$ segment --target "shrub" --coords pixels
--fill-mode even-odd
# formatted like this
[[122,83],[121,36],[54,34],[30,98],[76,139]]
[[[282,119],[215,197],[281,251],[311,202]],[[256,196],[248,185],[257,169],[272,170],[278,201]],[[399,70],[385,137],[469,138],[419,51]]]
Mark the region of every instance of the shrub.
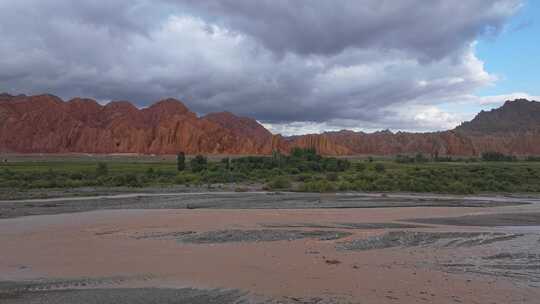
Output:
[[354,188],[353,184],[349,182],[345,181],[340,183],[339,182],[338,188],[340,191],[344,191],[353,190]]
[[153,178],[157,175],[156,174],[155,170],[151,167],[146,170],[145,175],[149,178]]
[[293,175],[296,175],[301,173],[301,170],[297,168],[289,168],[288,172]]
[[201,155],[198,155],[190,161],[190,164],[192,172],[200,172],[206,169],[207,167],[207,159],[205,156]]
[[447,189],[449,193],[464,194],[470,194],[474,192],[471,187],[466,185],[463,183],[459,181],[455,181],[450,184]]
[[395,161],[398,163],[413,163],[414,161],[415,160],[407,155],[396,155]]
[[79,172],[74,172],[76,173],[71,173],[69,176],[70,179],[75,180],[83,180],[84,178],[83,174]]
[[202,177],[203,181],[207,183],[226,183],[230,181],[230,176],[227,171],[223,170],[220,170],[216,171],[205,171]]
[[231,175],[231,180],[234,182],[239,182],[243,181],[248,180],[248,176],[245,173],[241,172],[233,172]]
[[176,184],[187,184],[185,185],[193,184],[197,184],[201,182],[201,178],[200,175],[188,173],[184,171],[185,172],[179,173],[177,174],[174,180]]
[[338,159],[336,158],[327,158],[325,159],[324,159],[322,164],[323,170],[328,171],[334,171],[334,172],[339,170],[338,167]]
[[291,150],[291,155],[292,157],[304,160],[313,161],[318,161],[320,158],[315,148],[300,148],[296,147]]
[[137,175],[130,173],[124,175],[124,184],[130,187],[142,187],[142,184]]
[[338,159],[337,163],[338,171],[344,171],[348,170],[351,166],[351,164],[349,160],[345,159]]
[[428,162],[428,158],[426,157],[421,153],[417,153],[415,156],[415,159],[414,159],[416,163],[423,163]]
[[319,162],[317,161],[307,161],[303,163],[304,167],[305,167],[304,171],[313,171],[317,172],[321,171],[321,166]]
[[484,152],[481,157],[483,161],[511,161],[515,160],[515,157],[503,154],[504,153],[494,152]]
[[127,173],[127,174],[118,175],[113,177],[111,183],[115,186],[119,186],[138,187],[142,187],[142,183],[135,174],[131,173]]
[[307,173],[303,173],[301,174],[300,174],[296,176],[295,175],[295,180],[297,181],[304,182],[308,181],[312,179],[312,175]]
[[351,174],[345,174],[342,176],[342,180],[343,179],[348,182],[352,183],[357,179],[356,176],[357,175]]
[[[31,183],[31,188],[49,188],[51,187],[51,183],[49,181],[45,180],[38,180]],[[17,183],[17,181],[11,181],[13,184],[11,185],[14,185],[14,183]]]
[[178,174],[175,178],[174,182],[178,185],[182,185],[186,184],[186,177],[182,174]]
[[227,170],[231,169],[230,168],[230,158],[228,157],[226,157],[220,160],[221,164],[223,164],[224,168]]
[[269,182],[268,187],[271,189],[287,189],[291,187],[291,183],[290,183],[289,179],[284,176],[278,176]]
[[381,173],[385,171],[385,167],[384,164],[380,163],[376,163],[374,167],[375,171]]
[[354,190],[359,191],[367,191],[371,189],[371,185],[367,182],[363,180],[358,180],[354,182],[353,186]]
[[450,162],[454,161],[452,157],[450,156],[436,156],[434,159],[434,161],[439,162]]
[[326,179],[330,181],[337,181],[338,179],[338,174],[335,172],[330,172],[326,174]]
[[396,162],[399,163],[424,163],[429,161],[430,160],[421,153],[418,153],[413,157],[406,155],[397,155],[395,159]]
[[96,175],[99,176],[103,176],[108,175],[108,167],[106,163],[100,162],[102,163],[98,163],[96,169]]
[[356,171],[361,172],[365,170],[367,166],[366,165],[366,164],[358,162],[358,163],[355,164],[355,169]]
[[3,168],[2,172],[1,173],[2,176],[7,177],[11,177],[15,174],[11,170],[7,168]]
[[326,180],[321,180],[317,181],[314,181],[305,183],[302,185],[300,190],[306,192],[321,192],[319,193],[327,192],[331,192],[335,191],[335,187],[333,184]]
[[232,166],[234,170],[247,171],[257,169],[270,169],[278,167],[279,163],[271,157],[257,156],[249,156],[247,157],[243,157],[237,158],[230,160]]
[[[53,180],[57,178],[58,174],[58,173],[54,171],[50,168],[49,168],[46,173],[43,174],[42,178],[48,179],[49,180]],[[106,169],[106,164],[105,167]],[[98,167],[99,169],[99,166]]]

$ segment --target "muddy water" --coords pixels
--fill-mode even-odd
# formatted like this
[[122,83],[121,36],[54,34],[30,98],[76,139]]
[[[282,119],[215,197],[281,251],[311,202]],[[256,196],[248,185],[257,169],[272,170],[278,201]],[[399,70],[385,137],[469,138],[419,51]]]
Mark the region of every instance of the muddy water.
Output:
[[[540,296],[538,269],[523,265],[536,265],[540,234],[534,225],[522,231],[513,227],[442,225],[433,220],[420,224],[410,223],[408,219],[447,218],[493,214],[505,214],[505,219],[511,223],[509,214],[540,212],[538,205],[487,207],[408,207],[353,209],[224,209],[102,210],[68,214],[30,216],[0,220],[0,281],[33,282],[37,280],[49,285],[43,289],[139,288],[148,287],[240,290],[251,298],[267,298],[293,302],[299,298],[310,304],[324,298],[329,303],[535,303]],[[342,250],[346,244],[390,234],[392,245],[366,250]],[[185,242],[186,238],[198,240],[202,238],[205,242]],[[506,234],[518,234],[506,239]]]
[[[110,199],[142,198],[147,197],[184,197],[209,195],[216,196],[224,195],[245,196],[250,196],[264,194],[273,194],[273,192],[263,191],[252,191],[244,193],[223,191],[214,191],[210,192],[177,192],[143,193],[139,192],[133,193],[127,193],[108,195],[85,196],[75,197],[62,197],[38,199],[4,200],[0,200],[0,203],[36,203],[95,200]],[[421,199],[434,200],[446,200],[477,201],[481,202],[486,201],[504,203],[533,203],[540,204],[540,198],[529,197],[525,196],[469,196],[447,195],[422,194],[418,193],[413,194],[403,193],[397,194],[379,193],[338,193],[332,195],[343,198],[352,197],[358,197],[375,199],[380,198],[400,199],[411,200]],[[318,194],[300,194],[300,196],[309,196],[318,197]],[[290,195],[296,194],[292,192],[283,192],[279,194]]]

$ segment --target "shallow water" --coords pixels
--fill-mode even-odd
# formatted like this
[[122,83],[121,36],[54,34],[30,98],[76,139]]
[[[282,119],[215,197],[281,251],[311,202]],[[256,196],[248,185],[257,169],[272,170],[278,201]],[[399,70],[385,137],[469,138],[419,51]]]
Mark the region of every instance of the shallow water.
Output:
[[[176,288],[191,287],[205,289],[222,288],[260,295],[274,299],[318,297],[325,299],[337,297],[347,299],[342,303],[416,303],[421,302],[446,303],[498,303],[534,303],[540,296],[540,287],[530,284],[539,274],[535,268],[509,270],[489,267],[523,267],[521,260],[484,258],[503,253],[520,258],[525,248],[527,253],[535,253],[540,235],[538,225],[527,227],[481,227],[403,224],[412,218],[460,217],[473,214],[510,214],[523,211],[524,206],[511,205],[502,207],[495,204],[487,207],[432,206],[338,209],[193,209],[101,210],[65,214],[24,216],[0,221],[0,280],[31,281],[38,279],[76,282],[82,278],[93,285],[89,288]],[[392,231],[415,231],[427,235],[477,233],[516,232],[526,236],[481,243],[471,246],[433,246],[424,241],[417,246],[395,246],[365,251],[338,250],[340,243],[371,238]],[[180,197],[201,202],[212,200],[218,203],[245,200],[243,207],[261,198],[275,199],[276,204],[295,196],[317,197],[315,194],[274,194],[227,193],[219,195],[210,193],[186,194],[173,194],[173,198]],[[197,235],[207,237],[211,242],[178,242],[178,236]],[[333,235],[345,228],[347,233],[342,238],[310,237],[318,233]],[[276,237],[292,230],[309,237]],[[525,205],[531,212],[540,212],[540,204]],[[356,194],[368,203],[378,200]],[[159,204],[158,200],[148,200],[143,205]],[[353,194],[339,194],[336,196],[354,198]],[[129,198],[119,198],[114,200],[120,202]],[[67,284],[68,288],[82,288]],[[87,204],[82,200],[75,205]]]

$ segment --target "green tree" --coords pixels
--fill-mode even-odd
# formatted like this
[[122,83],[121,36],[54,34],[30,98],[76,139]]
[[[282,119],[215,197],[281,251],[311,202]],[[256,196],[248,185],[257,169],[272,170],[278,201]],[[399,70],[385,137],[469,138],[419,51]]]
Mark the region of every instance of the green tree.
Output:
[[221,162],[224,166],[226,170],[230,170],[230,158],[228,157],[226,157],[221,159]]
[[351,166],[351,164],[349,160],[345,159],[339,159],[337,162],[337,167],[338,171],[344,171],[348,170]]
[[273,150],[272,153],[272,160],[275,165],[279,168],[281,168],[283,164],[284,156],[278,151],[277,150]]
[[338,160],[339,159],[331,157],[333,158],[325,158],[323,161],[323,169],[326,171],[331,171],[336,172],[334,171],[339,171],[338,164]]
[[317,161],[321,158],[320,157],[317,153],[316,149],[312,147],[310,148],[302,148],[296,147],[291,150],[291,156],[295,158],[311,161]]
[[506,155],[502,153],[498,152],[486,152],[482,153],[482,160],[485,161],[514,161],[516,158],[510,155]]
[[207,167],[207,158],[204,156],[202,155],[198,155],[190,161],[190,164],[192,172],[199,172],[204,171]]
[[178,153],[176,158],[177,164],[177,170],[180,171],[184,171],[185,169],[185,153],[183,152],[179,152],[181,153]]

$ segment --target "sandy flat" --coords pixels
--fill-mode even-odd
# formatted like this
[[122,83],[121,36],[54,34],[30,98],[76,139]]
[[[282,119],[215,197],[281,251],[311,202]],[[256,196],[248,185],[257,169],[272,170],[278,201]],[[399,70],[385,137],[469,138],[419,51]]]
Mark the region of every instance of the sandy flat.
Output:
[[[19,294],[31,298],[33,292],[92,290],[127,288],[194,288],[202,290],[235,290],[252,301],[258,299],[272,299],[285,302],[326,303],[535,303],[540,295],[538,268],[523,268],[521,261],[528,258],[527,265],[538,263],[540,231],[484,226],[443,225],[435,220],[421,220],[429,218],[447,218],[489,214],[519,214],[540,210],[535,204],[527,205],[483,207],[419,207],[323,209],[172,209],[150,210],[101,210],[78,213],[30,216],[0,220],[0,282],[41,282],[38,288],[25,290]],[[394,246],[364,250],[344,250],[344,244],[354,244],[360,240],[379,240],[381,236],[393,238]],[[7,297],[6,303],[18,303],[15,298]],[[418,219],[422,224],[410,223],[408,219]],[[513,269],[500,271],[505,266]]]

